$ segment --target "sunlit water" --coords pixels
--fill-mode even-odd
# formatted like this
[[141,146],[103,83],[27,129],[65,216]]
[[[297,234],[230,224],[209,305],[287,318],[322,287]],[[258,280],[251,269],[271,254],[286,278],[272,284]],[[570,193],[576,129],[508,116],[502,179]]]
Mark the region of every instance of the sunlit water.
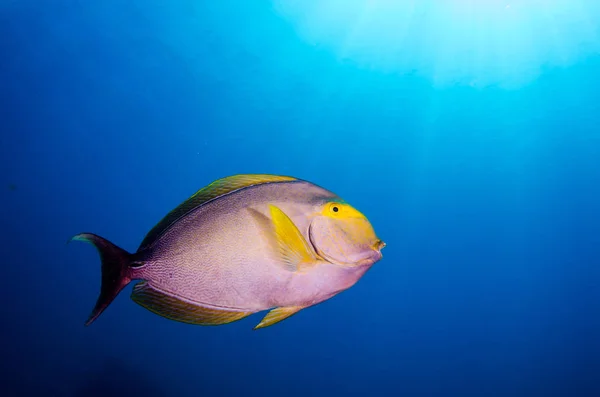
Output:
[[458,83],[479,86],[497,85],[507,88],[516,88],[532,81],[546,68],[569,66],[586,56],[600,52],[598,24],[600,20],[600,2],[584,0],[453,0],[398,1],[388,0],[325,0],[319,1],[277,0],[276,4],[279,11],[293,22],[304,39],[333,51],[340,60],[347,60],[362,67],[403,74],[414,73],[428,77],[437,87]]

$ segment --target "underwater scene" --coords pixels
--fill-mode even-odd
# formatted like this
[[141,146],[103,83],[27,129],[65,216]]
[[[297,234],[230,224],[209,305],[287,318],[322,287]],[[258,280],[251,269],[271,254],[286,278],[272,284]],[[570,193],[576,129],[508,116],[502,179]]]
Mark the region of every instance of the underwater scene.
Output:
[[346,396],[467,397],[502,396],[600,397],[600,2],[592,0],[171,0],[21,0],[0,2],[0,187],[2,239],[0,397],[43,396],[78,397]]

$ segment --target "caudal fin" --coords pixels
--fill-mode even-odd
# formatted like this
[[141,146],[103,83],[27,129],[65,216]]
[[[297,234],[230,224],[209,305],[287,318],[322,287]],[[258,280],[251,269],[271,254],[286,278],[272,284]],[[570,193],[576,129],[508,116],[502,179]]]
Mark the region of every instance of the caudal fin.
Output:
[[87,242],[95,246],[100,255],[101,261],[101,290],[95,306],[88,319],[85,324],[86,326],[91,324],[108,306],[114,300],[121,290],[131,282],[130,273],[131,254],[115,245],[109,241],[99,236],[89,233],[83,233],[73,236],[71,240]]

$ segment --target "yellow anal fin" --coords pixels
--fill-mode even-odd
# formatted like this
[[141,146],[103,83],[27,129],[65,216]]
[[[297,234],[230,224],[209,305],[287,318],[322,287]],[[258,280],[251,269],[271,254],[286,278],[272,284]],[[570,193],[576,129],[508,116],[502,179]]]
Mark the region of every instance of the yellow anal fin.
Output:
[[194,304],[160,290],[145,281],[142,281],[134,286],[131,296],[132,300],[149,310],[163,317],[173,320],[186,323],[200,325],[217,325],[226,324],[244,318],[254,312],[227,311],[208,308]]
[[270,326],[283,320],[291,316],[301,310],[304,307],[296,306],[292,306],[288,307],[279,307],[271,310],[268,313],[254,329],[258,329]]
[[293,271],[301,271],[314,265],[317,260],[305,238],[290,218],[280,209],[273,205],[269,205],[270,211],[275,233],[276,245],[280,259],[286,268]]

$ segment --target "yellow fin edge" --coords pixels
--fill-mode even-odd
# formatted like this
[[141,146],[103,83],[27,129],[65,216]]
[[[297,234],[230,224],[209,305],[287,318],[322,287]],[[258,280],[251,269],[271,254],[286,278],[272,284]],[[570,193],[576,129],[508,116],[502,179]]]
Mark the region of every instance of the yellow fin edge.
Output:
[[230,323],[246,317],[255,312],[231,311],[214,309],[205,307],[188,302],[159,290],[146,281],[142,281],[134,286],[131,296],[132,300],[152,312],[168,319],[185,323],[199,325],[220,325]]
[[254,330],[267,327],[282,321],[303,309],[303,307],[297,306],[292,306],[288,307],[280,307],[270,310],[264,318],[254,328]]

